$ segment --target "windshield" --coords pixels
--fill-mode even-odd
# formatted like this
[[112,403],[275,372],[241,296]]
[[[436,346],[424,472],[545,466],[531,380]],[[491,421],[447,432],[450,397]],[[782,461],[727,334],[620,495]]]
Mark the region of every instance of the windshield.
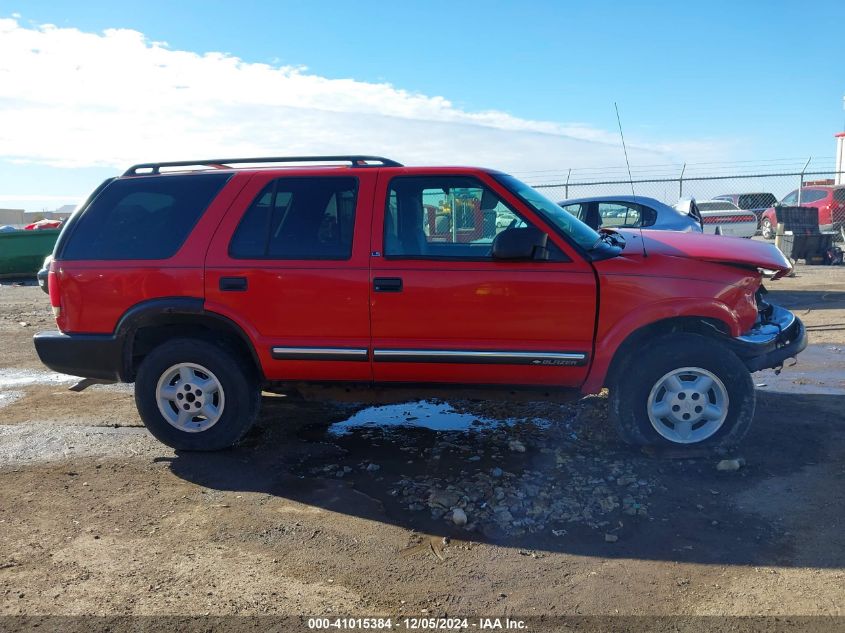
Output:
[[570,238],[585,250],[592,250],[601,240],[599,234],[574,216],[534,189],[510,175],[502,174],[494,174],[495,178],[558,230]]

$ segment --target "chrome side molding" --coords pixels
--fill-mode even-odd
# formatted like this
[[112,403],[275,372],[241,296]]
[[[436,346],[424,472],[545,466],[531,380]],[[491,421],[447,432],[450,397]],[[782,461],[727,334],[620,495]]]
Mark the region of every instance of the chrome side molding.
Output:
[[580,366],[587,363],[587,355],[583,353],[573,352],[502,351],[482,350],[424,350],[402,349],[376,349],[373,353],[373,359],[377,362],[465,363],[476,364],[506,364],[556,366]]
[[318,360],[341,361],[367,361],[369,358],[369,351],[365,348],[335,348],[313,347],[272,347],[271,352],[272,358],[276,360]]
[[[503,351],[495,350],[430,350],[408,349],[374,349],[373,360],[377,362],[482,364],[500,364],[546,366],[582,366],[587,364],[587,354],[578,352]],[[276,346],[270,349],[273,359],[280,360],[365,361],[369,360],[369,350],[360,348],[287,347]]]

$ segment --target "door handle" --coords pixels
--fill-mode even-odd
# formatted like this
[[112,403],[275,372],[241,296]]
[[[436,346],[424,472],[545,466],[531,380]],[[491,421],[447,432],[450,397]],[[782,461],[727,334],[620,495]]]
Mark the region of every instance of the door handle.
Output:
[[401,278],[376,277],[373,282],[374,292],[401,292],[403,288],[403,282]]
[[246,291],[248,287],[248,282],[246,277],[221,277],[219,280],[219,289],[222,291]]

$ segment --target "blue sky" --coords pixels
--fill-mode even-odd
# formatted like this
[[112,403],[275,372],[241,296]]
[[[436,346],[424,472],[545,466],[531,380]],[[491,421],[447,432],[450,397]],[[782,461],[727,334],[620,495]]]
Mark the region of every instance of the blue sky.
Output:
[[[80,54],[84,66],[86,42],[61,43],[63,28],[101,37],[106,29],[129,29],[141,33],[147,42],[166,42],[168,52],[224,52],[249,64],[303,68],[301,75],[329,80],[353,79],[355,87],[336,82],[315,106],[314,97],[293,99],[298,82],[287,83],[275,100],[260,95],[274,79],[247,71],[229,76],[241,91],[254,93],[254,102],[220,103],[202,87],[176,86],[194,94],[178,103],[182,113],[215,102],[208,126],[220,125],[229,146],[270,150],[284,144],[309,154],[307,129],[314,133],[315,147],[360,151],[361,135],[343,139],[344,125],[375,129],[371,146],[413,162],[476,162],[520,172],[621,164],[611,147],[616,124],[613,102],[618,101],[636,162],[648,164],[833,156],[833,134],[843,129],[845,82],[842,46],[845,3],[822,0],[811,5],[793,2],[475,2],[287,2],[147,1],[140,3],[1,0],[0,18],[13,18],[18,35],[34,34],[50,23],[60,30],[51,36],[62,58]],[[103,154],[52,159],[49,139],[38,154],[21,147],[21,136],[4,135],[0,118],[0,206],[49,207],[61,197],[83,194],[126,162],[197,156],[197,148],[225,150],[200,130],[180,136],[187,123],[166,132],[170,141],[158,156],[151,124],[124,140],[125,153],[107,152],[109,140],[118,144],[114,127],[93,143]],[[26,117],[25,108],[55,118],[45,96],[29,96],[34,88],[23,81],[0,96],[0,108],[15,108],[16,127],[38,135],[37,117]],[[137,109],[155,110],[158,78],[150,77],[147,94],[102,106],[129,130],[139,120]],[[267,118],[267,107],[294,115],[296,127],[262,145],[260,125],[245,127],[239,117]],[[97,104],[79,97],[73,122],[50,130],[58,155],[66,155],[68,144],[99,135],[95,127],[64,138],[61,130],[78,125]],[[18,56],[12,48],[0,68],[15,75]],[[381,96],[369,87],[386,85],[406,93]],[[103,54],[122,55],[125,37]],[[56,100],[78,89],[70,83],[61,85]],[[103,84],[121,70],[99,68]],[[324,109],[333,112],[325,123],[309,113]],[[387,137],[380,117],[388,117],[396,131]],[[54,81],[43,67],[34,67],[43,81]],[[401,94],[419,95],[425,103],[412,103]],[[449,144],[463,143],[449,161]],[[182,63],[173,55],[161,65]],[[144,52],[132,47],[141,65]],[[156,120],[168,117],[168,110],[160,110]]]

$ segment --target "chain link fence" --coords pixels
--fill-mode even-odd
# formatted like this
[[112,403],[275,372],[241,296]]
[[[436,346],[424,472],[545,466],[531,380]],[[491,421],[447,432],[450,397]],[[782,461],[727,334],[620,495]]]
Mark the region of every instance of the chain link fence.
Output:
[[[671,206],[683,199],[694,198],[701,201],[731,194],[747,194],[739,199],[739,205],[744,208],[756,208],[766,197],[752,194],[771,194],[777,201],[782,201],[794,192],[795,200],[788,200],[793,204],[812,204],[812,196],[806,189],[815,185],[845,184],[845,172],[825,171],[798,171],[800,172],[699,176],[679,176],[672,178],[651,177],[627,179],[604,179],[600,177],[576,177],[555,181],[541,181],[535,178],[532,185],[552,200],[559,201],[576,198],[623,195],[635,195],[651,197]],[[798,201],[799,190],[803,199]]]

